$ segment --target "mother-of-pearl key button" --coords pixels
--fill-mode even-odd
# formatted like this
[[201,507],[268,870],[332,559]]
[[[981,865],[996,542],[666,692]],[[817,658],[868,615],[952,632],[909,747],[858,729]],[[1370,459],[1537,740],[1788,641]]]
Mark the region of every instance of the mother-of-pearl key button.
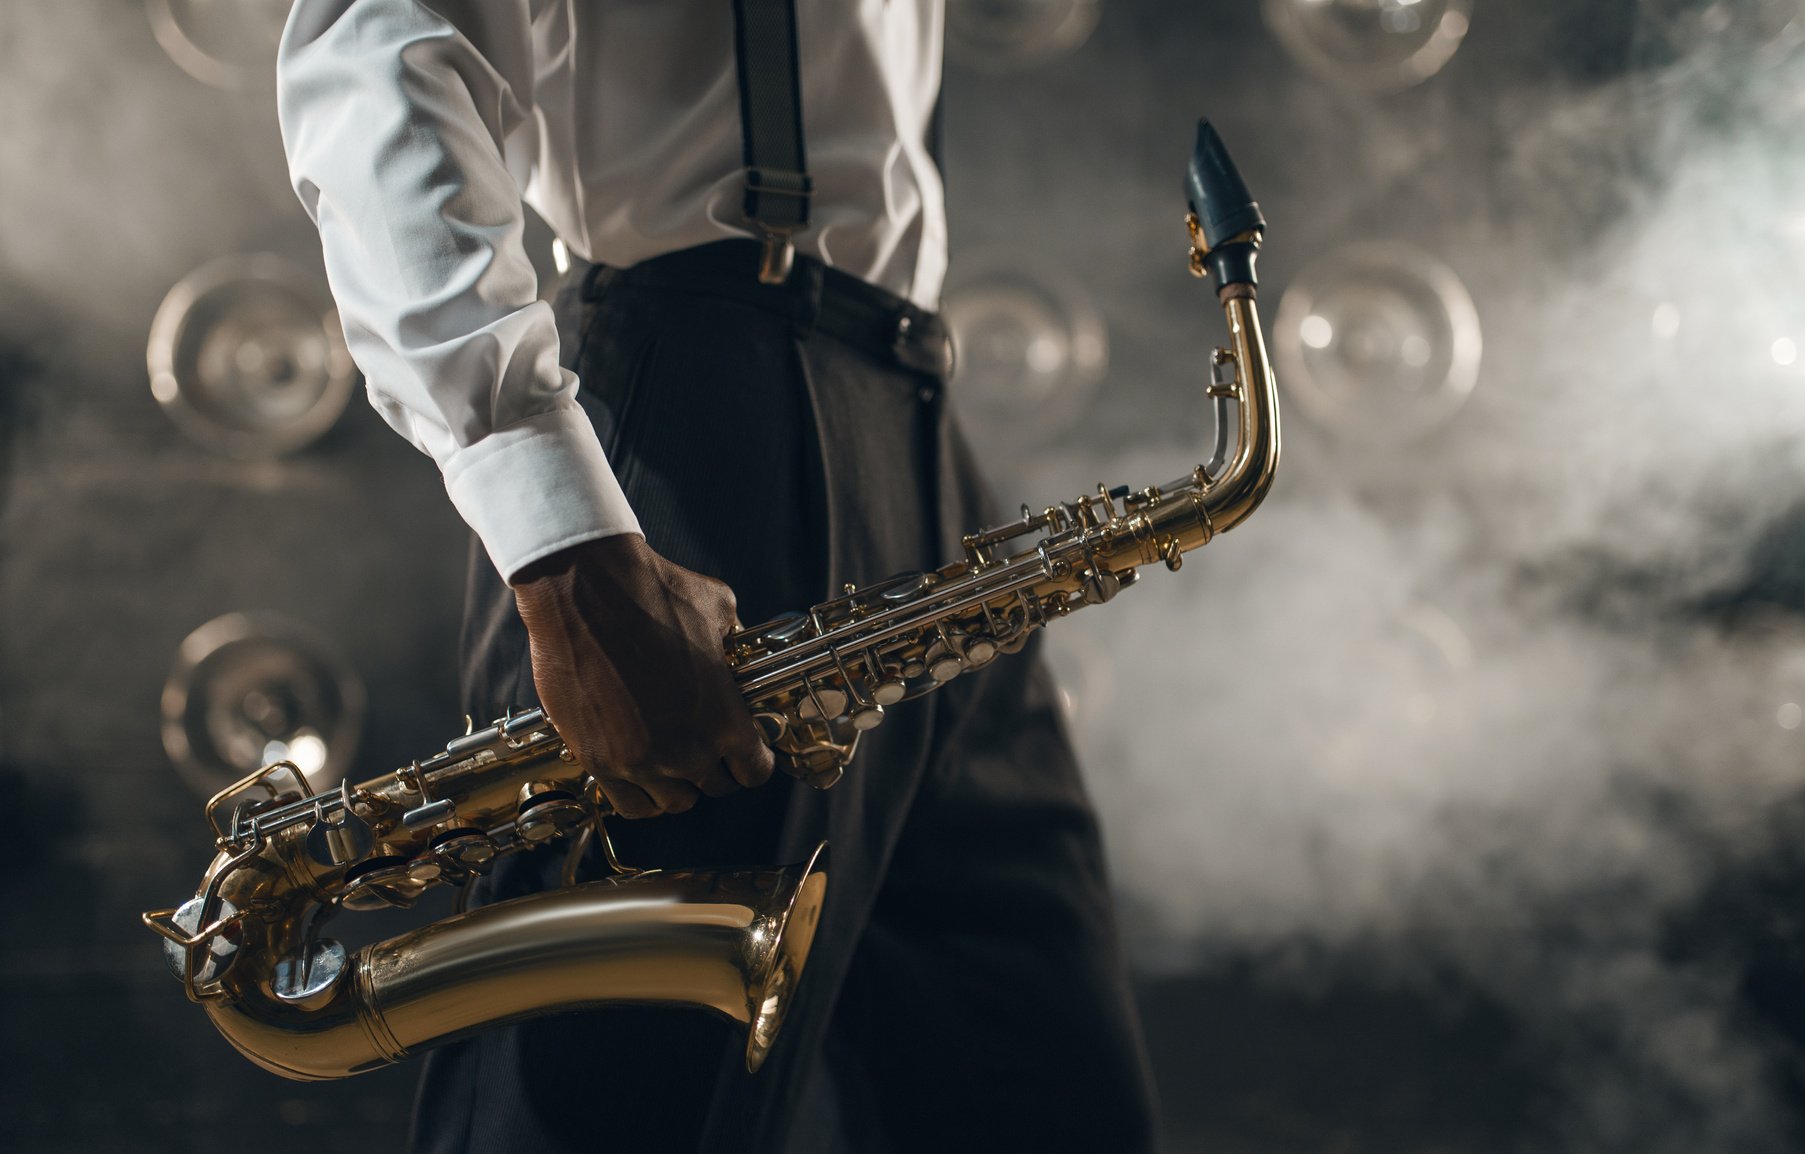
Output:
[[847,696],[843,691],[830,688],[817,688],[811,693],[804,693],[798,705],[798,713],[805,720],[822,720],[824,711],[826,719],[837,718],[844,713],[847,703]]

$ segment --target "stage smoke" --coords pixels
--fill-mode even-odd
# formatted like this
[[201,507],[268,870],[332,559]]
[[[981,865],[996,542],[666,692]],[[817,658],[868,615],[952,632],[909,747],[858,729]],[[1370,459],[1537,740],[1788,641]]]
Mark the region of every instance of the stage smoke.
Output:
[[[1458,420],[1402,449],[1331,440],[1387,403],[1350,390],[1343,408],[1312,407],[1294,346],[1280,376],[1293,420],[1277,490],[1258,515],[1171,576],[1155,571],[1105,609],[1107,629],[1067,644],[1056,622],[1047,635],[1068,668],[1100,644],[1114,655],[1115,707],[1078,728],[1144,968],[1181,972],[1251,966],[1263,981],[1315,998],[1345,982],[1440,996],[1450,974],[1506,1013],[1556,1096],[1540,1150],[1787,1150],[1791,1108],[1779,1087],[1776,1039],[1744,1002],[1742,955],[1682,948],[1677,937],[1723,887],[1786,860],[1791,806],[1805,791],[1805,585],[1798,577],[1805,453],[1805,228],[1798,224],[1800,65],[1730,76],[1689,59],[1586,92],[1494,94],[1507,151],[1496,172],[1447,189],[1451,208],[1496,198],[1487,219],[1424,215],[1411,223],[1464,271],[1487,322],[1484,378]],[[1023,493],[1070,490],[1074,477],[1142,485],[1200,447],[1164,442],[1036,464]],[[1316,342],[1333,346],[1340,323],[1314,302],[1276,326],[1308,349],[1307,318],[1326,316]],[[1349,276],[1349,314],[1384,302],[1365,278]],[[1198,403],[1188,380],[1170,390],[1173,414]],[[1626,159],[1625,132],[1645,151]]]

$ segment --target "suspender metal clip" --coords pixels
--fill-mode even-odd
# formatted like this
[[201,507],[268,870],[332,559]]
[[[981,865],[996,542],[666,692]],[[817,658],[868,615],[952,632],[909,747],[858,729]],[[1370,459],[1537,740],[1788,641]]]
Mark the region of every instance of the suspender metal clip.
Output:
[[740,92],[743,161],[745,166],[744,217],[763,243],[758,282],[779,286],[788,280],[795,262],[794,233],[808,228],[812,183],[806,165],[796,7],[797,0],[733,0],[737,75]]
[[749,167],[746,172],[745,208],[747,221],[759,235],[763,248],[758,278],[761,283],[774,285],[786,282],[794,264],[793,234],[807,224],[813,182],[806,172],[771,168]]
[[765,227],[761,229],[762,235],[762,250],[758,275],[759,283],[769,285],[780,285],[786,282],[793,268],[795,252],[790,230]]

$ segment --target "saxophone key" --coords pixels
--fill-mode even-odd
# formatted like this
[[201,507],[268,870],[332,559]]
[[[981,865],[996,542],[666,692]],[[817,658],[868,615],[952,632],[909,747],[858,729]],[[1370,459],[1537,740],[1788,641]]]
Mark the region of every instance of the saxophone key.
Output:
[[305,843],[308,854],[317,864],[330,868],[352,864],[368,855],[373,847],[374,838],[370,825],[353,811],[348,800],[331,813],[326,812],[323,802],[315,802],[313,823],[307,834]]
[[[214,981],[229,967],[239,948],[238,942],[223,932],[191,947],[205,952],[195,966],[195,980],[200,983]],[[194,935],[201,927],[201,915],[204,902],[203,897],[197,895],[184,903],[176,910],[170,920],[175,927],[187,935]],[[166,938],[162,943],[165,959],[174,975],[179,978],[183,977],[187,963],[187,949],[175,941]],[[218,900],[215,920],[234,917],[239,911],[230,901],[222,898]]]
[[812,630],[812,624],[808,615],[792,611],[784,614],[762,626],[758,635],[759,641],[768,645],[786,646],[808,635]]
[[878,706],[890,706],[900,702],[906,698],[908,689],[906,681],[893,677],[880,682],[871,690],[871,697]]
[[984,665],[994,659],[998,652],[998,648],[995,642],[987,638],[973,638],[965,648],[965,657],[968,663],[974,667]]
[[881,704],[873,703],[857,708],[851,715],[851,723],[853,728],[861,732],[866,732],[876,728],[881,724],[884,718],[884,708]]
[[494,724],[482,730],[469,733],[448,743],[443,753],[453,761],[461,760],[471,754],[497,745],[502,737],[502,728],[500,724]]
[[497,854],[497,848],[483,831],[469,827],[460,827],[434,837],[429,850],[452,874],[488,874]]
[[798,704],[797,713],[805,721],[831,720],[844,715],[848,701],[847,693],[838,689],[825,687],[817,687],[804,694]]
[[404,812],[401,820],[404,827],[411,830],[428,828],[455,817],[455,803],[452,799],[446,798],[424,804]]
[[1105,569],[1093,569],[1085,572],[1082,578],[1082,600],[1084,604],[1094,605],[1106,603],[1114,598],[1124,586],[1120,575]]
[[382,855],[354,866],[347,876],[340,903],[347,910],[366,912],[390,908],[410,909],[425,891],[427,885],[413,877],[409,870],[409,859],[396,855]]
[[761,736],[766,744],[774,744],[781,739],[789,728],[789,723],[783,714],[769,710],[759,710],[753,712],[752,716],[760,731]]
[[312,1009],[329,1000],[335,986],[347,971],[349,958],[346,948],[335,939],[321,939],[303,951],[302,956],[282,959],[276,963],[271,981],[271,992],[284,1003],[303,1009]]
[[925,572],[909,572],[896,575],[864,591],[867,596],[876,595],[889,605],[902,605],[917,599],[929,590],[933,583],[933,578]]
[[926,657],[926,673],[934,682],[943,684],[956,678],[965,668],[965,659],[944,643],[937,643],[928,650]]
[[538,845],[572,832],[588,820],[589,812],[571,793],[540,782],[522,787],[519,814],[514,825],[518,835],[529,844]]

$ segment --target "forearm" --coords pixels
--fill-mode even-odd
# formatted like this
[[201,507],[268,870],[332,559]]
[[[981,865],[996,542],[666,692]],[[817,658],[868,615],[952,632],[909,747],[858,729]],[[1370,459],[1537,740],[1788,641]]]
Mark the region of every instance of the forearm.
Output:
[[519,197],[531,140],[531,45],[526,4],[508,0],[428,7],[405,0],[299,0],[290,19],[279,55],[279,115],[296,191],[320,230],[323,254],[350,348],[366,378],[372,403],[393,427],[438,463],[451,498],[505,576],[572,543],[639,528],[589,423],[576,402],[577,379],[558,365],[558,337],[522,244],[523,214]]

